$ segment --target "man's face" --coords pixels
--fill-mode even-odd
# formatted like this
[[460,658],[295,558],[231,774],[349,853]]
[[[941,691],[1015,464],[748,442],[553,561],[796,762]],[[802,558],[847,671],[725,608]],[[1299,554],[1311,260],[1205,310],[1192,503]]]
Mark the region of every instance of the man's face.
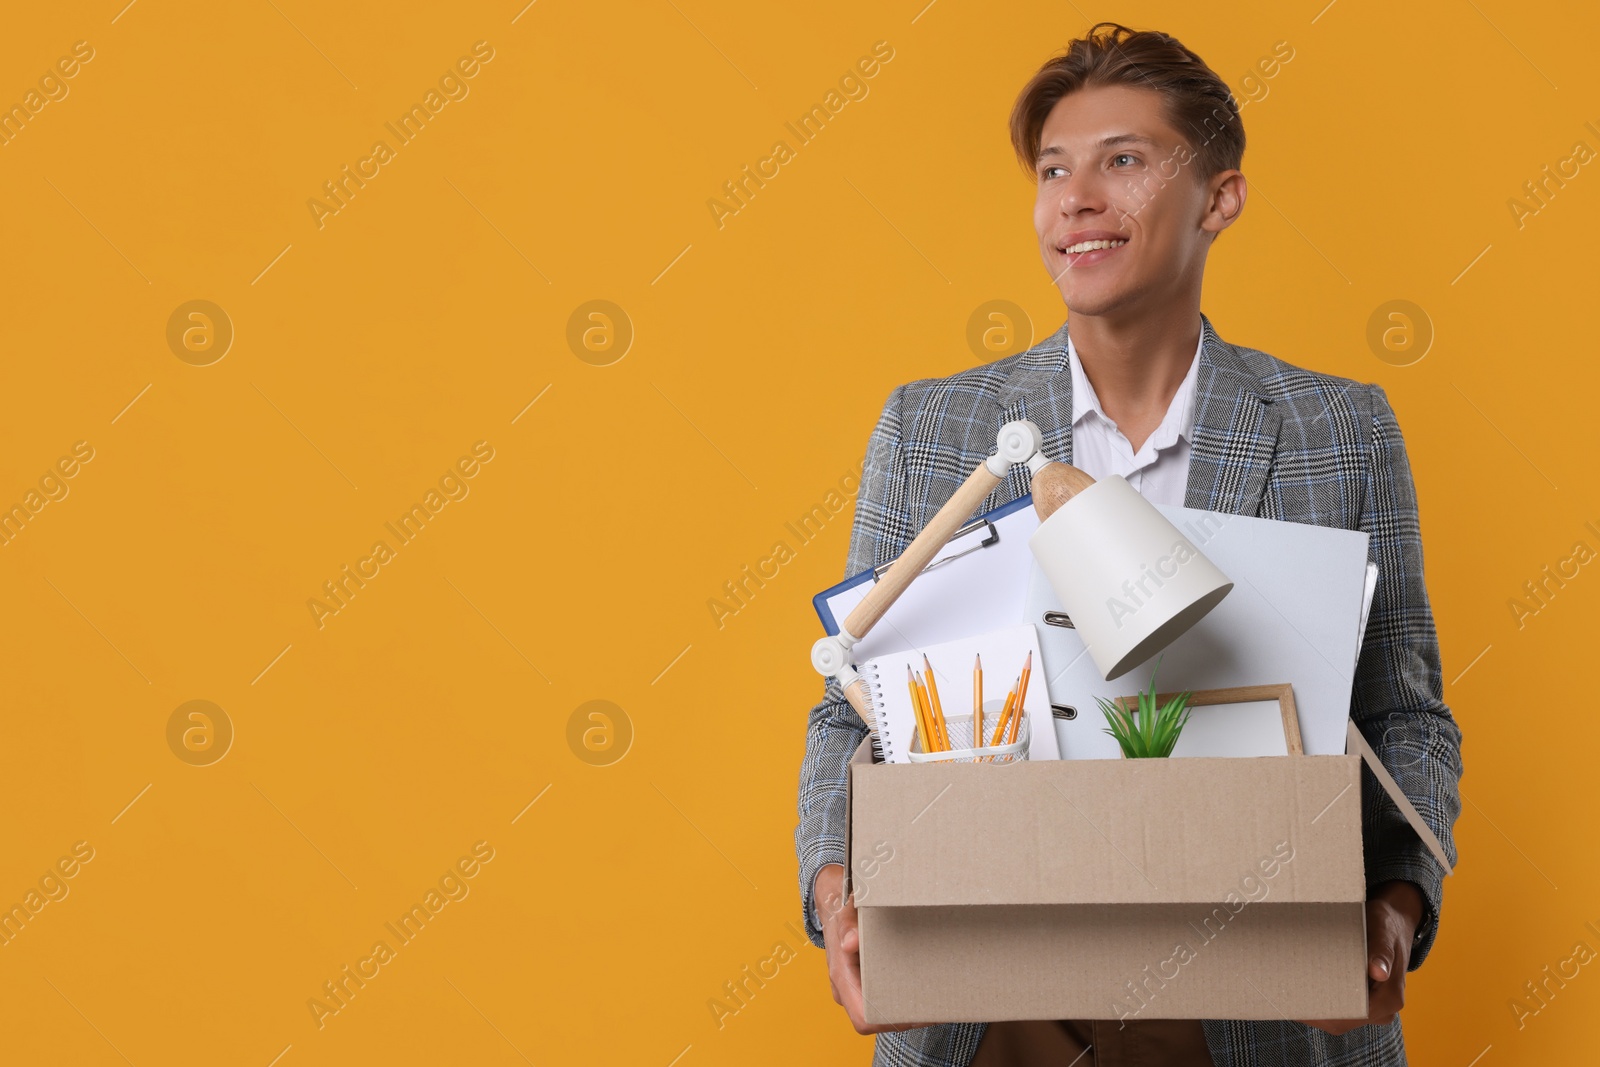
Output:
[[[1164,117],[1161,96],[1154,90],[1118,86],[1081,89],[1059,100],[1044,123],[1035,174],[1038,186],[1034,215],[1043,261],[1072,313],[1099,316],[1161,307],[1198,283],[1214,233],[1229,223],[1209,208],[1213,191],[1233,170],[1202,184],[1191,145]],[[1126,242],[1109,248],[1073,254],[1063,249],[1097,238]]]

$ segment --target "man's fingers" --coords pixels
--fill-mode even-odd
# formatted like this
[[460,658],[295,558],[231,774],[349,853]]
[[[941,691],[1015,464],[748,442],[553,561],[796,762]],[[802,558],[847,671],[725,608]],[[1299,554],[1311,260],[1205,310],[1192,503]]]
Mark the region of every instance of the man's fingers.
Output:
[[1381,1025],[1391,1023],[1403,1006],[1404,993],[1403,988],[1403,978],[1397,975],[1394,979],[1380,984],[1371,994],[1369,1000],[1369,1009],[1370,1019],[1373,1023]]
[[843,997],[840,1002],[844,1006],[851,1021],[858,1033],[865,1034],[873,1031],[866,1023],[864,1017],[864,1007],[858,973],[855,968],[846,966],[841,982]]
[[1385,981],[1389,976],[1394,950],[1394,935],[1389,923],[1385,919],[1385,909],[1378,903],[1368,902],[1368,957],[1368,976],[1380,982]]
[[1369,963],[1369,973],[1373,979],[1381,983],[1387,981],[1391,972],[1391,962],[1392,948],[1386,944],[1379,953],[1373,955]]
[[1404,961],[1400,954],[1404,950],[1397,933],[1385,925],[1374,923],[1369,929],[1368,998],[1369,1016],[1364,1019],[1338,1020],[1300,1020],[1303,1024],[1339,1036],[1363,1025],[1386,1025],[1392,1023],[1403,1005]]
[[840,949],[848,953],[857,953],[859,946],[859,933],[857,927],[851,926],[840,936]]

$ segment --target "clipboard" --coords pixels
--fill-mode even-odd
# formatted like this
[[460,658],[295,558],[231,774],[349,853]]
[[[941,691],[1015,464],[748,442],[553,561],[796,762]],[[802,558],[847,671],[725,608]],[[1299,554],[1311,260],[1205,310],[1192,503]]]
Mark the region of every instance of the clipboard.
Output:
[[[1040,524],[1029,493],[979,515],[962,527],[885,614],[877,626],[852,649],[852,658],[857,664],[889,653],[946,642],[1016,625],[1025,617],[1025,600],[1032,557],[1027,540]],[[851,577],[815,595],[812,602],[827,635],[838,634],[841,624],[893,561]]]

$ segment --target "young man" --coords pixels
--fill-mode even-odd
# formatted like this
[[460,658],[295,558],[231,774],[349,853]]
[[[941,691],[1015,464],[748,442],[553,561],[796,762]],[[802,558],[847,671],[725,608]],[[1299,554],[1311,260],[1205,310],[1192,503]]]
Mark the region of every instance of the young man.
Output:
[[[1230,90],[1199,58],[1170,36],[1102,23],[1045,65],[1022,91],[1011,117],[1012,144],[1037,183],[1034,221],[1044,262],[1068,306],[1070,322],[1027,352],[948,377],[913,382],[894,389],[869,440],[845,573],[849,575],[896,558],[974,467],[992,452],[1000,425],[1029,417],[1044,431],[1046,454],[1100,477],[1119,473],[1153,502],[1367,531],[1380,576],[1355,680],[1351,716],[1455,860],[1452,827],[1459,813],[1460,730],[1443,702],[1437,639],[1426,589],[1414,486],[1397,420],[1381,387],[1310,371],[1221,339],[1199,308],[1206,257],[1216,237],[1239,217],[1246,200],[1243,127]],[[933,1024],[878,1033],[875,1063],[933,1065],[1069,1062],[1138,1063],[1382,1066],[1406,1062],[1399,1018],[1406,973],[1420,966],[1436,935],[1444,872],[1369,776],[1363,775],[1371,1016],[1358,1020],[1172,1021]],[[863,1034],[856,909],[843,895],[846,763],[867,729],[832,683],[809,717],[796,838],[805,921],[813,943],[825,948],[835,996]],[[978,510],[991,509],[1029,492],[1026,469],[1019,464]]]

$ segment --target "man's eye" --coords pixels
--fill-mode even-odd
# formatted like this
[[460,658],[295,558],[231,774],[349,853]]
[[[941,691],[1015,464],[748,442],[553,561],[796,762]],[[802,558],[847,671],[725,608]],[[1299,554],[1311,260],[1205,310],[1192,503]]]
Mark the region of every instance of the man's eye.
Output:
[[1112,158],[1114,163],[1116,160],[1125,159],[1137,161],[1137,157],[1131,154],[1126,153],[1122,153]]
[[1052,177],[1057,172],[1063,171],[1064,168],[1057,166],[1050,166],[1042,169],[1041,173],[1041,177],[1046,178]]

